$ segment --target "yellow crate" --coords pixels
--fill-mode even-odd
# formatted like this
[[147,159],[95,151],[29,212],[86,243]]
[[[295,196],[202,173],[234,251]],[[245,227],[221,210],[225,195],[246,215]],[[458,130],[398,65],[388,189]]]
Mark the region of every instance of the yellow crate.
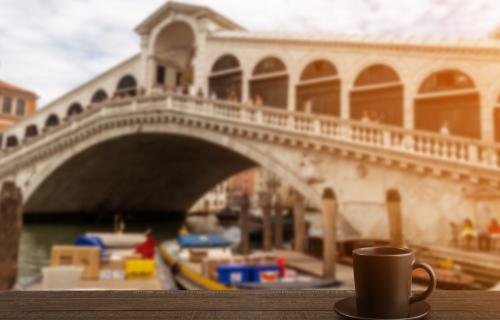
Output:
[[126,260],[125,265],[125,273],[128,278],[147,277],[152,276],[155,272],[155,268],[156,268],[154,260],[138,259],[129,259],[131,260]]

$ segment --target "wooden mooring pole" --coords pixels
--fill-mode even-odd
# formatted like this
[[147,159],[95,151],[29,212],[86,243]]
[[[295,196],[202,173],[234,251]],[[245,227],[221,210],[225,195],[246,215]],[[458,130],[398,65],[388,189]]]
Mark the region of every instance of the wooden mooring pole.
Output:
[[330,279],[335,279],[336,273],[336,257],[337,253],[336,244],[336,226],[337,204],[336,196],[333,190],[328,188],[323,193],[323,231],[323,277]]
[[306,223],[305,225],[305,205],[303,196],[297,192],[295,192],[293,213],[294,215],[294,251],[304,253],[305,249]]
[[275,248],[278,249],[282,248],[283,244],[283,234],[284,230],[283,223],[283,208],[281,198],[279,194],[275,194],[274,209],[275,219],[274,230],[274,234],[275,238],[274,245],[275,243]]
[[12,182],[4,182],[1,187],[0,196],[0,290],[8,290],[13,288],[17,279],[17,265],[18,255],[22,225],[22,191]]
[[400,193],[394,189],[389,189],[386,194],[386,201],[389,223],[389,231],[390,235],[391,245],[398,247],[404,247],[405,244],[402,229],[402,221],[401,198]]
[[263,247],[263,251],[267,252],[272,250],[273,240],[272,220],[271,207],[271,200],[269,192],[264,192],[260,194],[260,203],[262,210],[262,226],[263,230],[262,237]]
[[241,240],[240,238],[241,252],[244,255],[248,255],[250,251],[249,240],[249,229],[250,201],[248,193],[244,192],[241,197],[240,216]]

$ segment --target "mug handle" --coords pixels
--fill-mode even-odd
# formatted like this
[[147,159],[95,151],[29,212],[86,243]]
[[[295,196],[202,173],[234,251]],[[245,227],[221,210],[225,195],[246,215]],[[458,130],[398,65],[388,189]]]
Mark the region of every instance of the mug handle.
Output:
[[435,289],[437,284],[437,281],[435,273],[430,265],[423,263],[419,262],[415,262],[412,267],[412,270],[419,269],[417,268],[423,269],[427,272],[430,278],[430,284],[426,291],[425,291],[421,293],[412,295],[409,300],[410,305],[411,304],[420,301],[422,301],[429,297]]

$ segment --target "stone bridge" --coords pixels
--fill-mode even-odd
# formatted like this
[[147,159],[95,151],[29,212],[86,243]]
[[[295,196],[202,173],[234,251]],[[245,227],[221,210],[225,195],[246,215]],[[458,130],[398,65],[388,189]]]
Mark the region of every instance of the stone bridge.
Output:
[[385,237],[387,233],[385,195],[386,189],[397,188],[402,195],[406,238],[417,240],[443,240],[443,229],[448,223],[470,215],[479,202],[474,194],[497,191],[500,181],[499,146],[471,140],[342,119],[205,99],[182,95],[158,93],[144,96],[102,103],[16,147],[3,150],[0,159],[0,180],[14,180],[23,189],[26,201],[25,210],[29,212],[62,212],[116,209],[135,211],[183,211],[214,185],[234,174],[254,166],[261,166],[273,172],[300,192],[315,205],[321,208],[321,194],[326,187],[336,191],[342,216],[364,235]]
[[[500,141],[500,48],[496,39],[473,40],[376,37],[350,37],[338,35],[303,35],[251,32],[207,7],[168,2],[135,28],[141,40],[139,53],[65,94],[2,133],[0,156],[0,181],[13,180],[23,189],[26,213],[123,210],[132,211],[184,211],[200,196],[219,182],[247,168],[261,166],[273,172],[298,190],[314,205],[321,207],[321,195],[327,187],[336,191],[341,216],[364,236],[387,237],[386,194],[387,189],[398,189],[403,198],[404,232],[409,240],[422,241],[446,240],[449,222],[459,222],[467,216],[482,226],[495,216],[500,219],[500,146],[492,141]],[[450,136],[437,133],[444,122],[448,124]],[[368,116],[379,122],[365,121]]]

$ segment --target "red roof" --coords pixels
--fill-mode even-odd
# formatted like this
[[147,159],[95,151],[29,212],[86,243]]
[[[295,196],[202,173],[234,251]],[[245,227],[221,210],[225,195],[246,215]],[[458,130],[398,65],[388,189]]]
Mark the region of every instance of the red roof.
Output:
[[16,92],[21,93],[32,95],[36,98],[37,96],[38,95],[34,92],[20,87],[13,84],[8,83],[4,81],[0,80],[0,90],[3,89]]

